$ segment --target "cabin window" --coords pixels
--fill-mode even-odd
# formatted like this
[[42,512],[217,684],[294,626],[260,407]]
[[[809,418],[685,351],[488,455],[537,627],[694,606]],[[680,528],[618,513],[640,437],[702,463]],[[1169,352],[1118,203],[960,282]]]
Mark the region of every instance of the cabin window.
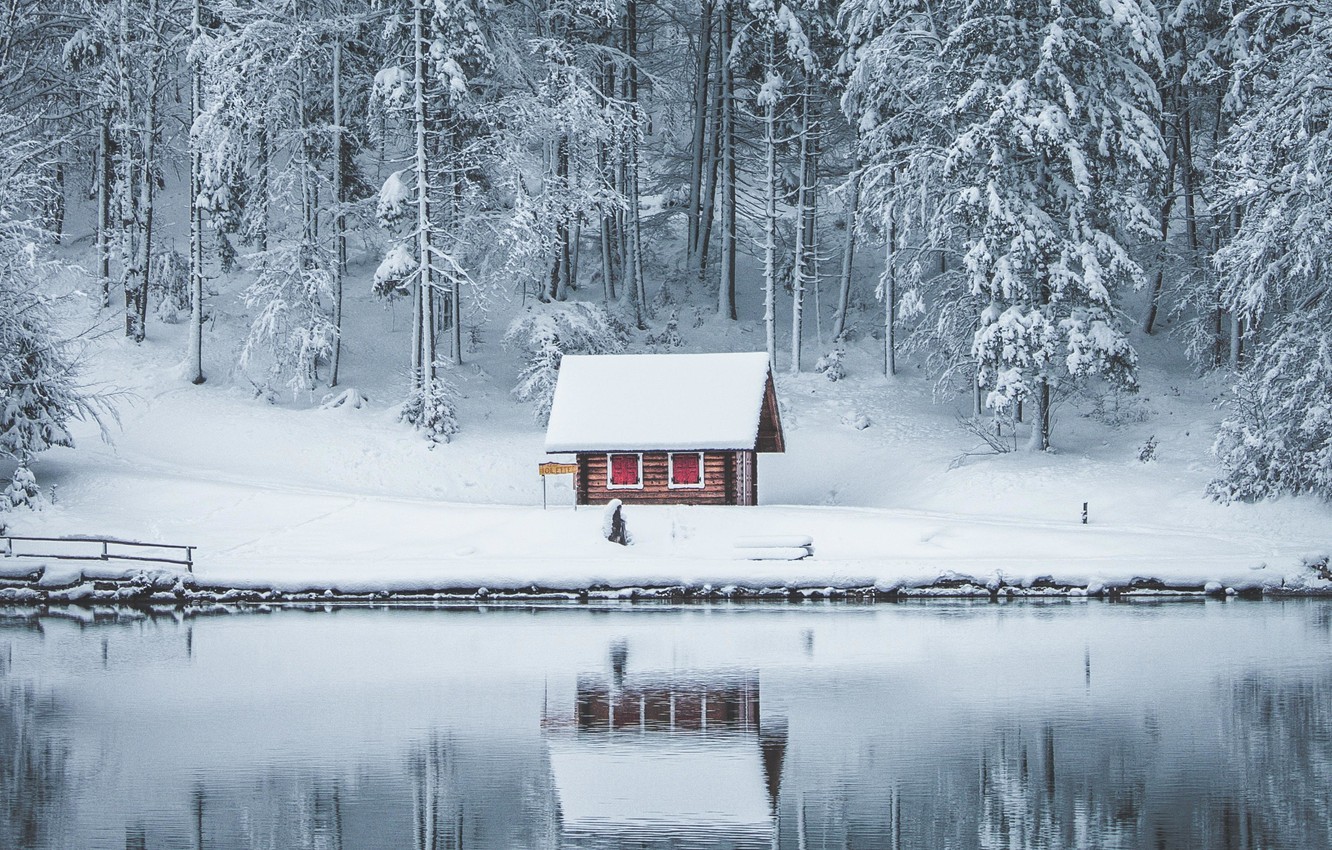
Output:
[[609,454],[608,459],[609,474],[608,479],[608,489],[639,489],[643,488],[642,475],[642,454]]
[[703,453],[690,452],[688,453],[670,453],[669,458],[669,477],[668,486],[673,489],[703,488]]

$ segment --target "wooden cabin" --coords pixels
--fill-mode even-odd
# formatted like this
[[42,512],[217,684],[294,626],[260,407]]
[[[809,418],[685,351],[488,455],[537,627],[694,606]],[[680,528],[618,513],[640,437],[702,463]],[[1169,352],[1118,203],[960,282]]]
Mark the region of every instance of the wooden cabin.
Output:
[[758,503],[758,453],[785,451],[773,379],[765,353],[566,356],[562,359],[546,437],[546,453],[576,456],[575,492],[578,504],[603,504],[615,498],[625,503],[751,505]]

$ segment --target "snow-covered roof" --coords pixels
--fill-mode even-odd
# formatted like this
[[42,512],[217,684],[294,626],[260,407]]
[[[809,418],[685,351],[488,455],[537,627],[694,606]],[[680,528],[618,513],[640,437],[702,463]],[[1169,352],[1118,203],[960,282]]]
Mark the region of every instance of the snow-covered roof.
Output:
[[731,740],[677,738],[649,735],[641,739],[624,739],[588,744],[577,739],[550,741],[550,761],[565,829],[594,829],[633,824],[641,827],[681,825],[768,830],[772,821],[758,740],[744,737]]
[[567,355],[562,359],[546,436],[546,452],[600,451],[723,450],[755,449],[769,373],[768,356],[761,352],[645,355]]

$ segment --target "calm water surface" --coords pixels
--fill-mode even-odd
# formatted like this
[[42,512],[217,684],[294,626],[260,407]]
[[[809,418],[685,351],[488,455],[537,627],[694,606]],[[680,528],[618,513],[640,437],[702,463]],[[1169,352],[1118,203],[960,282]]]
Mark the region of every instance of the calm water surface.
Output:
[[906,604],[902,605],[298,611],[151,618],[123,612],[66,616],[0,609],[0,848],[55,850],[459,848],[1254,848],[1332,849],[1332,602]]

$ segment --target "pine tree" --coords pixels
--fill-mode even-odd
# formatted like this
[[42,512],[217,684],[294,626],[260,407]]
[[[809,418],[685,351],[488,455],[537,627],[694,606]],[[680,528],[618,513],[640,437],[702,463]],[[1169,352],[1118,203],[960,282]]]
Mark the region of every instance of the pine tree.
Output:
[[1159,104],[1151,71],[1160,66],[1159,23],[1152,8],[1130,0],[1113,2],[1010,0],[1002,4],[968,0],[945,44],[949,90],[961,93],[949,112],[957,132],[947,151],[946,176],[957,190],[956,211],[972,230],[963,260],[974,292],[988,298],[973,345],[991,408],[1005,408],[1033,398],[1037,410],[1030,444],[1039,451],[1049,447],[1052,405],[1057,392],[1098,377],[1121,387],[1135,387],[1136,355],[1121,327],[1119,298],[1125,288],[1143,284],[1144,273],[1122,244],[1127,235],[1152,232],[1153,219],[1140,198],[1147,180],[1165,161],[1156,117]]
[[68,344],[57,334],[51,312],[53,304],[41,289],[57,266],[43,255],[51,237],[33,213],[53,190],[45,176],[44,145],[24,138],[29,128],[12,115],[0,113],[0,170],[8,178],[0,183],[0,456],[11,458],[26,466],[34,456],[52,446],[73,446],[69,425],[73,418],[95,415],[95,408],[76,381],[76,362]]
[[1249,51],[1233,70],[1230,100],[1239,108],[1223,146],[1216,182],[1227,214],[1238,223],[1232,238],[1215,254],[1222,304],[1251,329],[1263,328],[1261,341],[1252,331],[1248,338],[1256,353],[1240,376],[1231,413],[1222,426],[1216,445],[1224,476],[1211,489],[1220,497],[1250,499],[1307,491],[1332,499],[1332,332],[1323,318],[1332,301],[1332,211],[1325,176],[1332,163],[1332,109],[1327,96],[1332,79],[1328,58],[1332,43],[1332,11],[1319,2],[1257,2],[1232,22],[1232,37],[1242,37]]

